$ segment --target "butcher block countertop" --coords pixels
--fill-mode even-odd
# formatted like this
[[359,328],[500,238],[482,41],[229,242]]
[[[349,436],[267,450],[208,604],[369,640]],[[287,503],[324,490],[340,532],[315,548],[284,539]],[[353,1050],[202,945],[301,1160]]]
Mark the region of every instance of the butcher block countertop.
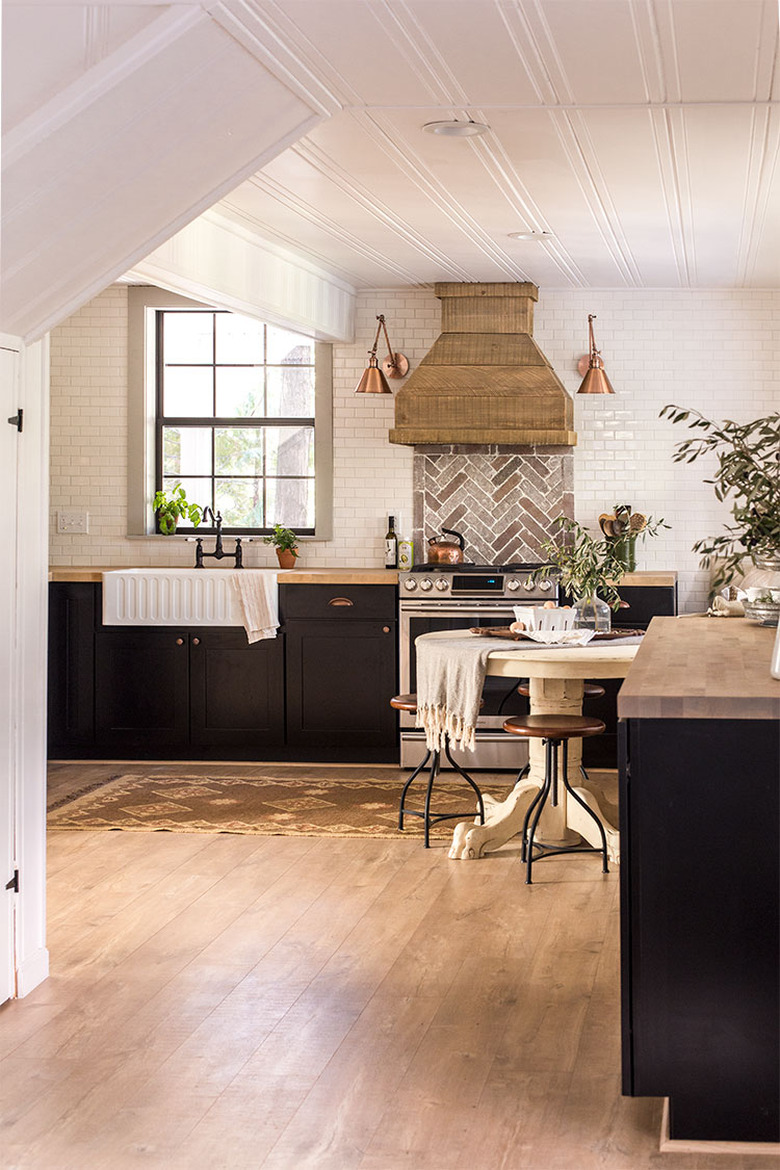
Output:
[[[349,585],[371,584],[396,585],[398,578],[398,571],[381,569],[334,569],[297,569],[286,571],[277,570],[279,584],[304,584]],[[49,580],[53,582],[85,582],[100,583],[104,572],[141,566],[115,565],[113,566],[51,566],[49,572]],[[250,568],[275,569],[272,564],[261,566],[246,566]],[[231,566],[227,566],[224,571],[228,572],[233,571]],[[152,569],[165,566],[145,566]],[[172,566],[185,569],[190,566]]]
[[[397,584],[398,572],[394,570],[334,568],[313,569],[297,568],[289,571],[278,571],[279,582],[285,584]],[[104,572],[125,568],[140,567],[128,565],[99,566],[50,566],[49,580],[53,582],[87,582],[100,583]],[[622,583],[626,585],[649,586],[674,586],[677,579],[677,572],[638,571],[624,575]],[[274,569],[272,564],[246,567]],[[163,568],[167,566],[146,566],[150,568]],[[226,571],[230,571],[232,566],[226,566]],[[171,566],[185,568],[189,566]]]
[[618,714],[620,718],[757,719],[780,719],[780,681],[771,677],[770,666],[776,630],[742,618],[695,617],[654,617],[618,695]]

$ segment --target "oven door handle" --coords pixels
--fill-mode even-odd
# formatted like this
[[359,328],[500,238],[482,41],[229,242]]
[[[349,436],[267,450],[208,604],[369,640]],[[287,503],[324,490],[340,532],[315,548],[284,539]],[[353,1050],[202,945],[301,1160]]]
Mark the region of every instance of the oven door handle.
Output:
[[443,605],[424,609],[401,606],[400,613],[405,618],[463,618],[465,622],[484,617],[494,617],[509,618],[510,621],[514,620],[514,613],[511,607],[480,609],[473,606],[466,606],[455,608],[450,607]]

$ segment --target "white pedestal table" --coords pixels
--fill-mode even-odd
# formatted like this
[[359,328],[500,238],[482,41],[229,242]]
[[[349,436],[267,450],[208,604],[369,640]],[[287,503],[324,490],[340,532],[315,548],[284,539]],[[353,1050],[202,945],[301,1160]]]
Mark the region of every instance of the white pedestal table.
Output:
[[[518,644],[508,642],[506,650],[497,649],[489,655],[487,670],[488,675],[530,680],[530,714],[581,715],[585,679],[624,678],[638,649],[638,642],[617,640],[566,648],[534,645],[534,649],[517,649]],[[529,771],[505,799],[499,800],[484,793],[485,825],[461,823],[455,829],[449,857],[458,860],[474,860],[500,847],[521,831],[527,807],[544,781],[545,750],[541,739],[530,739],[529,744]],[[537,839],[550,846],[572,844],[576,833],[596,847],[602,846],[597,828],[589,816],[576,802],[567,800],[565,789],[559,785],[559,806],[546,805],[537,830]],[[568,756],[568,778],[571,786],[604,823],[610,860],[619,861],[619,831],[604,815],[597,796],[584,782],[581,773],[582,739],[569,741]],[[450,630],[445,636],[452,638],[455,634]],[[464,630],[463,637],[475,637]]]

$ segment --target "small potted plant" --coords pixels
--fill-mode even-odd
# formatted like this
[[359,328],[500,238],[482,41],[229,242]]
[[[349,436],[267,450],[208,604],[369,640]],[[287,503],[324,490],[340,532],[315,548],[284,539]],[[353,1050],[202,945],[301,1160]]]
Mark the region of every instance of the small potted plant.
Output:
[[201,506],[188,502],[185,489],[177,482],[172,489],[164,489],[157,491],[153,499],[152,504],[159,532],[165,535],[171,535],[175,534],[178,522],[181,517],[186,517],[196,529],[201,522],[203,511]]
[[[561,532],[559,541],[546,541],[542,549],[549,559],[547,563],[534,570],[529,576],[535,582],[554,573],[558,576],[562,588],[574,598],[575,627],[607,632],[611,627],[611,609],[617,610],[622,602],[617,588],[626,570],[619,542],[608,538],[597,540],[578,522],[562,515],[555,521]],[[662,520],[654,521],[650,518],[644,522],[643,535],[655,535],[660,527],[667,527]]]
[[294,531],[279,524],[275,524],[273,532],[267,536],[263,538],[264,542],[275,547],[280,569],[291,569],[295,567],[295,563],[298,556],[297,537]]
[[[659,416],[671,418],[672,423],[685,422],[699,433],[678,444],[673,458],[675,462],[693,462],[702,455],[713,452],[719,463],[712,477],[703,481],[712,485],[717,499],[723,501],[731,496],[733,524],[724,526],[726,531],[717,536],[698,540],[692,550],[700,555],[702,569],[714,568],[711,584],[711,595],[715,595],[729,583],[747,560],[757,566],[758,574],[771,585],[773,579],[780,583],[780,412],[742,424],[726,420],[719,423],[706,418],[698,412],[669,404],[662,409]],[[774,622],[780,615],[780,601],[770,587],[767,604],[774,609]],[[746,574],[743,586],[749,582]]]

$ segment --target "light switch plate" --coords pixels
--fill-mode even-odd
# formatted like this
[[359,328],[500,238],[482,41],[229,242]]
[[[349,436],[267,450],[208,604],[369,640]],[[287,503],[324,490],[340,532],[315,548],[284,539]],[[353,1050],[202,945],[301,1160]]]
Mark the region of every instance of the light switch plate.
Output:
[[57,532],[60,534],[87,534],[89,531],[89,514],[84,511],[58,511],[57,516]]

